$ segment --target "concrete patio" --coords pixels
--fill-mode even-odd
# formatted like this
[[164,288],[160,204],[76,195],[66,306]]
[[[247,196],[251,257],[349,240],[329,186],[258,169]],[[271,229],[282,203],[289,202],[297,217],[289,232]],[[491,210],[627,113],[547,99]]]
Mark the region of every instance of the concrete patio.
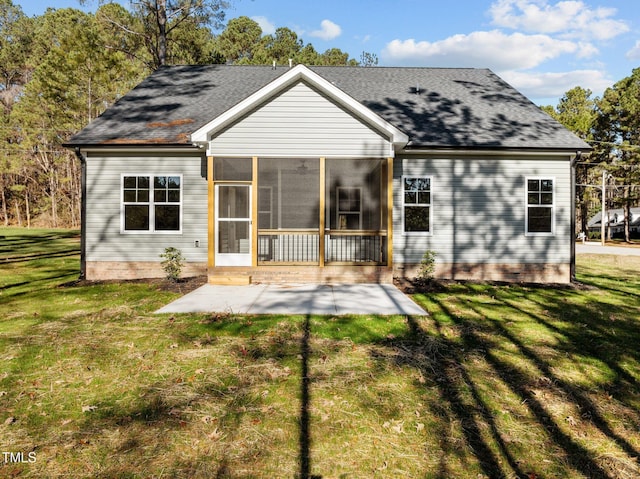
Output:
[[286,285],[266,284],[254,284],[243,286],[223,286],[206,284],[160,309],[156,313],[184,313],[223,312],[241,314],[302,314],[325,315],[367,314],[386,315],[427,315],[425,311],[393,285],[387,284],[339,284],[335,285],[317,284]]

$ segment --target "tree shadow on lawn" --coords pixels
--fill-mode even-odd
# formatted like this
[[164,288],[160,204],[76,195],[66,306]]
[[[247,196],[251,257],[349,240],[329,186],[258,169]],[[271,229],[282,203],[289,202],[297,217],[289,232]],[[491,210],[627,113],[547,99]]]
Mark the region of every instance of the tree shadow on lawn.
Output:
[[8,235],[2,235],[0,232],[0,261],[4,263],[8,263],[28,261],[36,259],[53,258],[75,254],[79,254],[80,250],[80,237],[77,231],[70,230],[52,231],[45,233],[39,233],[38,230],[14,233],[13,231]]
[[[576,476],[594,478],[626,478],[638,473],[640,417],[637,406],[640,394],[637,344],[640,333],[632,323],[638,304],[618,305],[581,304],[570,288],[540,288],[468,284],[445,285],[421,301],[432,318],[407,317],[404,329],[393,323],[386,327],[394,332],[384,339],[379,330],[363,331],[357,343],[369,349],[373,361],[417,370],[425,382],[415,381],[417,391],[437,392],[438,401],[425,401],[436,426],[425,433],[439,436],[439,449],[428,451],[437,467],[423,472],[430,477],[460,477],[462,463],[490,478],[513,477],[519,478]],[[176,461],[171,466],[176,473],[188,472],[193,476],[238,477],[239,459],[233,451],[247,421],[266,403],[255,392],[269,386],[264,378],[240,386],[231,379],[225,386],[203,386],[190,395],[171,397],[170,391],[182,387],[171,381],[155,383],[141,391],[139,402],[121,411],[105,402],[101,413],[85,423],[86,429],[128,427],[131,435],[122,447],[144,452],[145,445],[136,437],[137,423],[156,430],[157,435],[194,423],[186,411],[197,410],[199,402],[221,403],[225,411],[216,421],[225,434],[223,452],[216,457],[203,455],[191,463]],[[312,338],[318,335],[335,339],[355,332],[368,324],[364,318],[313,318],[262,318],[215,316],[184,339],[193,341],[206,334],[238,340],[230,351],[240,363],[251,365],[273,358],[279,365],[297,363],[300,369],[292,378],[299,389],[299,402],[292,407],[291,418],[296,420],[298,436],[298,471],[286,477],[313,478],[312,451],[313,421],[311,415],[314,381],[309,371]],[[255,444],[252,454],[243,459],[247,468],[256,471],[269,462],[270,446],[263,441]],[[563,369],[566,363],[584,364],[576,369],[576,378]],[[519,424],[513,431],[505,416]],[[610,323],[610,314],[626,318]],[[343,330],[333,338],[331,327]],[[283,331],[273,325],[281,320]],[[521,431],[526,437],[515,437]]]
[[[136,390],[137,399],[124,403],[118,394],[107,395],[78,424],[74,449],[84,447],[81,441],[89,437],[96,441],[109,434],[120,434],[117,444],[104,446],[95,455],[107,454],[113,464],[104,466],[101,477],[116,477],[154,468],[154,456],[171,453],[160,438],[195,427],[183,437],[212,434],[216,450],[185,458],[167,457],[165,471],[192,477],[246,477],[235,471],[243,461],[246,469],[256,471],[271,461],[269,440],[262,436],[239,458],[237,450],[248,422],[264,419],[262,409],[270,405],[259,393],[285,377],[269,378],[256,364],[294,365],[291,379],[299,392],[299,402],[291,405],[291,429],[297,429],[297,470],[287,477],[312,478],[312,456],[313,421],[310,414],[314,383],[309,373],[312,339],[319,335],[333,339],[349,336],[368,349],[374,361],[417,370],[426,383],[415,381],[417,391],[436,391],[439,401],[424,401],[439,428],[427,428],[426,434],[439,436],[439,449],[426,452],[436,458],[437,469],[423,472],[430,477],[460,477],[454,461],[476,461],[478,471],[489,477],[560,477],[573,474],[591,478],[626,478],[638,473],[640,414],[638,410],[640,364],[640,331],[636,319],[640,301],[619,290],[611,303],[590,301],[570,288],[540,288],[459,283],[440,286],[427,294],[414,296],[432,315],[427,319],[408,317],[405,325],[382,318],[348,318],[272,317],[262,318],[214,315],[175,337],[183,344],[209,337],[231,339],[234,345],[226,350],[234,365],[247,366],[252,376],[243,380],[233,368],[217,380],[186,382],[183,373],[147,383]],[[536,435],[535,440],[515,438],[504,420],[504,410]],[[584,364],[584,377],[572,378],[563,369],[564,361]],[[208,423],[198,416],[213,405],[218,409]],[[446,431],[453,428],[462,440],[463,447]],[[333,336],[328,323],[343,330]],[[209,354],[219,354],[218,345],[213,344]],[[602,455],[593,451],[606,446]],[[513,399],[495,398],[498,393]]]
[[[409,317],[407,334],[385,341],[371,351],[376,361],[390,361],[398,365],[417,369],[428,384],[417,384],[419,388],[437,388],[441,403],[432,407],[432,413],[446,431],[449,424],[459,424],[465,447],[477,460],[483,474],[489,477],[546,477],[558,474],[576,473],[589,478],[627,478],[639,473],[640,415],[637,408],[640,393],[637,345],[640,341],[638,322],[630,319],[611,322],[608,318],[612,313],[627,318],[636,318],[639,304],[634,300],[627,306],[580,304],[572,300],[571,289],[504,287],[493,287],[460,284],[452,285],[448,295],[442,289],[420,301],[435,319],[425,320]],[[543,451],[524,451],[502,417],[505,410],[514,412],[524,424],[538,435]],[[440,450],[429,453],[439,455],[439,469],[435,477],[446,478],[456,474],[449,466],[454,449],[443,431]],[[583,364],[584,377],[571,378],[572,373],[563,370],[565,361]],[[601,453],[598,446],[589,447],[592,438],[601,446],[606,443],[606,452]],[[539,338],[528,329],[541,330]],[[604,318],[593,311],[604,310]],[[496,397],[497,391],[502,391],[503,397]]]
[[[24,281],[4,285],[0,286],[0,291],[8,298],[16,299],[25,296],[29,296],[35,298],[37,294],[50,288],[53,281],[61,280],[67,280],[77,276],[78,270],[75,265],[65,268],[52,268],[47,272],[45,277],[35,278],[30,278]],[[17,290],[23,287],[29,287],[22,291]]]
[[[625,304],[631,304],[640,297],[640,276],[637,272],[640,268],[640,257],[636,256],[596,255],[581,255],[577,279],[583,284],[589,287],[611,292],[618,301]],[[633,301],[628,301],[630,296]],[[604,274],[605,270],[609,274]]]
[[[6,298],[22,296],[47,287],[62,279],[70,279],[79,275],[79,257],[80,249],[78,233],[73,231],[56,231],[38,235],[37,231],[0,236],[0,263],[8,267],[0,276],[0,290]],[[23,287],[29,287],[24,291],[19,290]],[[78,257],[78,262],[72,260]]]
[[54,251],[43,253],[34,253],[7,257],[0,259],[3,265],[4,264],[24,263],[24,262],[47,259],[70,257],[78,255],[78,251],[75,247],[62,250]]
[[[193,362],[181,367],[178,359],[164,379],[142,385],[124,399],[122,395],[114,394],[101,398],[79,426],[76,441],[90,437],[97,443],[105,436],[118,436],[110,445],[102,442],[96,456],[107,452],[111,457],[99,477],[159,473],[179,477],[210,478],[258,477],[253,473],[268,474],[274,463],[280,463],[284,459],[272,457],[274,451],[282,451],[283,445],[275,447],[273,443],[294,441],[293,437],[281,437],[275,432],[276,426],[285,428],[289,432],[299,429],[300,460],[299,466],[303,472],[309,469],[309,439],[308,381],[304,381],[304,360],[299,357],[308,350],[308,331],[299,320],[278,330],[270,319],[263,324],[260,318],[214,315],[190,329],[172,331],[177,342],[173,350],[177,356],[203,353],[203,368],[190,373]],[[285,405],[284,411],[274,410],[272,394],[280,387],[296,388],[301,384],[302,404],[308,404],[298,410],[296,404]],[[222,356],[224,366],[205,362],[208,355]],[[301,376],[286,365],[303,362]],[[297,474],[292,470],[286,477],[315,477],[308,474]],[[272,415],[279,418],[280,423],[270,423]],[[266,334],[261,337],[258,332],[267,328]]]
[[[130,405],[122,406],[122,397],[106,397],[96,403],[96,411],[90,411],[73,438],[74,447],[81,447],[83,439],[92,442],[97,457],[106,454],[112,459],[104,465],[100,477],[118,477],[132,475],[164,473],[170,476],[202,478],[215,477],[224,478],[239,477],[233,471],[241,464],[248,468],[260,468],[261,461],[269,457],[269,443],[247,434],[249,424],[255,429],[265,403],[253,384],[244,384],[229,377],[214,384],[193,385],[188,378],[172,378],[145,386],[136,391],[137,398]],[[111,441],[105,441],[105,437],[112,437]]]
[[[295,477],[299,479],[321,479],[322,476],[311,474],[311,417],[310,413],[311,401],[311,375],[309,369],[312,352],[311,347],[311,315],[307,314],[301,324],[302,331],[299,335],[299,340],[295,340],[296,335],[291,333],[296,329],[285,328],[284,334],[273,334],[269,333],[270,337],[265,344],[255,344],[248,348],[239,350],[242,354],[253,359],[272,358],[283,359],[296,357],[300,364],[300,379],[298,429],[298,444],[299,448],[298,461],[299,469]],[[244,323],[250,327],[254,326],[254,321],[249,319]],[[224,324],[218,319],[218,327],[226,329]]]

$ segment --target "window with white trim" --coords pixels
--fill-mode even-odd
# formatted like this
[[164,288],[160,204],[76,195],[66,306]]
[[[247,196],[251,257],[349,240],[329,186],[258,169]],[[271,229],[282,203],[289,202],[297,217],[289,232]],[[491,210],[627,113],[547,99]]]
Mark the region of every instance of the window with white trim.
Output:
[[168,232],[179,233],[181,229],[182,185],[182,175],[122,175],[122,232]]
[[431,234],[431,215],[432,209],[431,186],[431,177],[423,176],[403,176],[403,232],[406,234]]
[[337,228],[341,230],[358,230],[362,229],[362,187],[337,187],[337,217],[338,221]]
[[554,182],[554,178],[527,177],[526,180],[526,219],[525,230],[527,235],[549,235],[554,234],[555,201]]

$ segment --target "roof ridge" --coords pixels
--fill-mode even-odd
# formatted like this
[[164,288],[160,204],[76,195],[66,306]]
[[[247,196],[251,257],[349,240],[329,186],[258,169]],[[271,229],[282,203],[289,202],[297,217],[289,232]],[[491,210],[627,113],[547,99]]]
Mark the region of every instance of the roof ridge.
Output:
[[[545,113],[525,96],[490,69],[465,67],[385,66],[319,66],[306,67],[370,110],[392,126],[408,134],[412,146],[428,148],[491,148],[559,150],[571,149],[590,150],[589,146]],[[156,70],[88,126],[72,138],[69,144],[96,145],[125,141],[153,144],[182,142],[187,144],[190,135],[291,70],[289,66],[244,65],[208,64],[204,65],[169,65]]]

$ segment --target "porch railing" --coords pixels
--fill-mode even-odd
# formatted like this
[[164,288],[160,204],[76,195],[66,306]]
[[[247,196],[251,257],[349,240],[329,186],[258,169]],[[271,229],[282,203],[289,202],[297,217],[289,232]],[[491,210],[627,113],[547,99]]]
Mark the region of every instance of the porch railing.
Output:
[[[326,230],[324,238],[324,264],[387,265],[387,231],[352,230]],[[260,230],[258,234],[258,263],[263,264],[290,264],[317,265],[320,261],[320,236],[318,230]]]
[[260,230],[258,234],[258,262],[271,264],[276,263],[299,264],[319,264],[319,234],[318,230]]
[[329,230],[325,236],[325,263],[367,264],[386,265],[387,238],[387,231],[347,230]]

